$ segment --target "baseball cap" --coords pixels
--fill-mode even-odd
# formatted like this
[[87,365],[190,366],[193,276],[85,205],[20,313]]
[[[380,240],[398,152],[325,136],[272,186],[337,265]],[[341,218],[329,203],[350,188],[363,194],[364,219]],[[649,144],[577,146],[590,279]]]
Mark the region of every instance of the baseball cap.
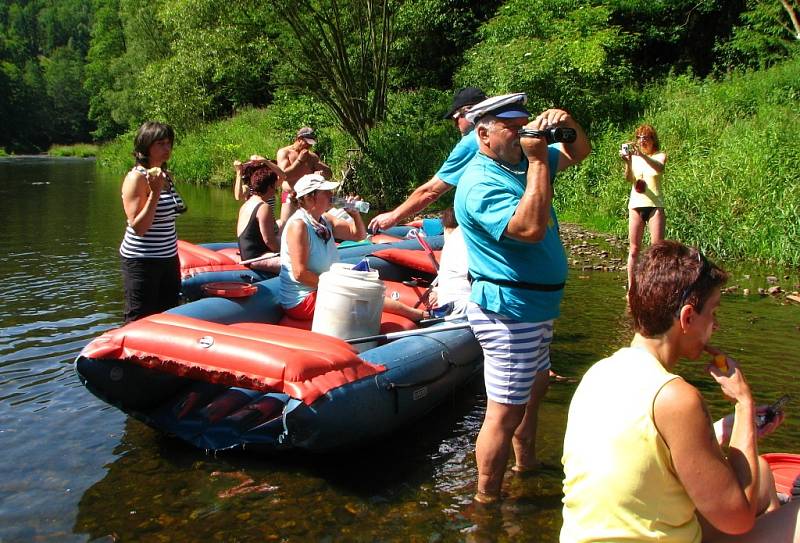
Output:
[[294,191],[298,198],[306,195],[316,190],[333,190],[339,186],[338,182],[329,181],[319,174],[306,174],[297,181],[294,186]]
[[444,119],[451,119],[456,112],[462,107],[476,104],[486,99],[485,93],[481,90],[475,87],[466,87],[459,90],[455,95],[449,111],[444,117]]
[[298,130],[296,137],[301,138],[307,141],[311,145],[315,145],[317,141],[315,135],[313,128],[305,126]]
[[514,93],[489,98],[472,106],[466,114],[466,119],[475,124],[482,117],[488,114],[501,118],[509,118],[530,117],[529,111],[524,107],[527,101],[527,95],[524,93]]

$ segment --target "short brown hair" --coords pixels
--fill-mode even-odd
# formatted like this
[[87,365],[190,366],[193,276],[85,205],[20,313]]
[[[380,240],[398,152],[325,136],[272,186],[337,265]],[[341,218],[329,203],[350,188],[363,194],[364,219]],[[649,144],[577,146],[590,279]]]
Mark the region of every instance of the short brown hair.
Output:
[[691,305],[698,311],[702,311],[705,304],[715,289],[724,285],[728,278],[728,274],[700,253],[697,249],[689,247],[675,241],[666,240],[653,245],[644,253],[635,270],[633,286],[629,292],[629,304],[635,332],[647,337],[656,337],[668,331],[684,305]]
[[272,169],[265,165],[254,170],[250,176],[248,185],[250,188],[251,194],[263,194],[267,192],[269,188],[273,187],[277,184],[278,178],[276,173]]
[[[263,161],[258,161],[254,162],[248,162],[243,165],[241,176],[242,182],[248,186],[251,194],[262,194],[266,192],[269,187],[276,184],[278,180],[277,174]],[[276,161],[268,160],[271,164],[275,165]]]
[[149,121],[142,124],[137,131],[134,140],[134,156],[137,164],[149,167],[149,158],[148,154],[151,145],[158,140],[167,139],[174,144],[175,135],[174,130],[170,125],[158,122]]

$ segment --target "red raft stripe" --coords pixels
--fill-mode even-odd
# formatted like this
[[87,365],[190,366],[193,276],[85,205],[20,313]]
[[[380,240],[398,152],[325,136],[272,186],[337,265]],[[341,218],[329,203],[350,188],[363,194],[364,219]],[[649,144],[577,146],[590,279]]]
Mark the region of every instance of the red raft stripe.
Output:
[[[390,248],[374,252],[372,255],[392,263],[398,265],[414,270],[436,275],[437,271],[426,252],[421,250],[407,249]],[[438,261],[440,261],[441,251],[434,251],[434,255]]]
[[788,453],[767,453],[762,455],[769,465],[775,480],[775,485],[777,491],[791,496],[793,487],[795,482],[800,475],[800,455]]
[[265,324],[225,325],[173,314],[163,313],[145,318],[104,334],[85,347],[81,355],[88,358],[118,359],[177,375],[209,382],[263,391],[283,392],[308,404],[335,387],[385,371],[385,367],[368,363],[358,358],[355,349],[342,340],[320,334]]

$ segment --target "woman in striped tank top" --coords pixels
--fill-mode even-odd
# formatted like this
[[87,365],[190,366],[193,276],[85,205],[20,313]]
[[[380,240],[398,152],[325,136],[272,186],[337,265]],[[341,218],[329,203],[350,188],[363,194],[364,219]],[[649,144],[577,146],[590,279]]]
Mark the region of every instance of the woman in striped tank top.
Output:
[[170,157],[174,140],[174,132],[171,126],[155,122],[146,122],[137,131],[134,142],[135,167],[126,175],[122,185],[122,200],[127,222],[124,236],[120,249],[121,263],[125,296],[125,323],[160,312],[178,305],[180,288],[180,277],[175,220],[178,215],[186,211],[186,206],[175,188],[170,174],[166,169],[166,162]]

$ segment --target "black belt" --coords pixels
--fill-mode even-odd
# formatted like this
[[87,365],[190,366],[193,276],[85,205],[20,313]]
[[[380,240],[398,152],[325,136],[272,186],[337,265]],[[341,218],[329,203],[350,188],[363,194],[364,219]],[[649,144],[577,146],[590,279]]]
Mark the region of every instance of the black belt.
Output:
[[529,290],[552,292],[562,290],[565,286],[564,282],[557,284],[544,284],[519,281],[513,281],[500,279],[486,278],[484,277],[474,278],[469,272],[467,276],[469,282],[471,283],[475,280],[485,281],[490,283],[508,287]]

